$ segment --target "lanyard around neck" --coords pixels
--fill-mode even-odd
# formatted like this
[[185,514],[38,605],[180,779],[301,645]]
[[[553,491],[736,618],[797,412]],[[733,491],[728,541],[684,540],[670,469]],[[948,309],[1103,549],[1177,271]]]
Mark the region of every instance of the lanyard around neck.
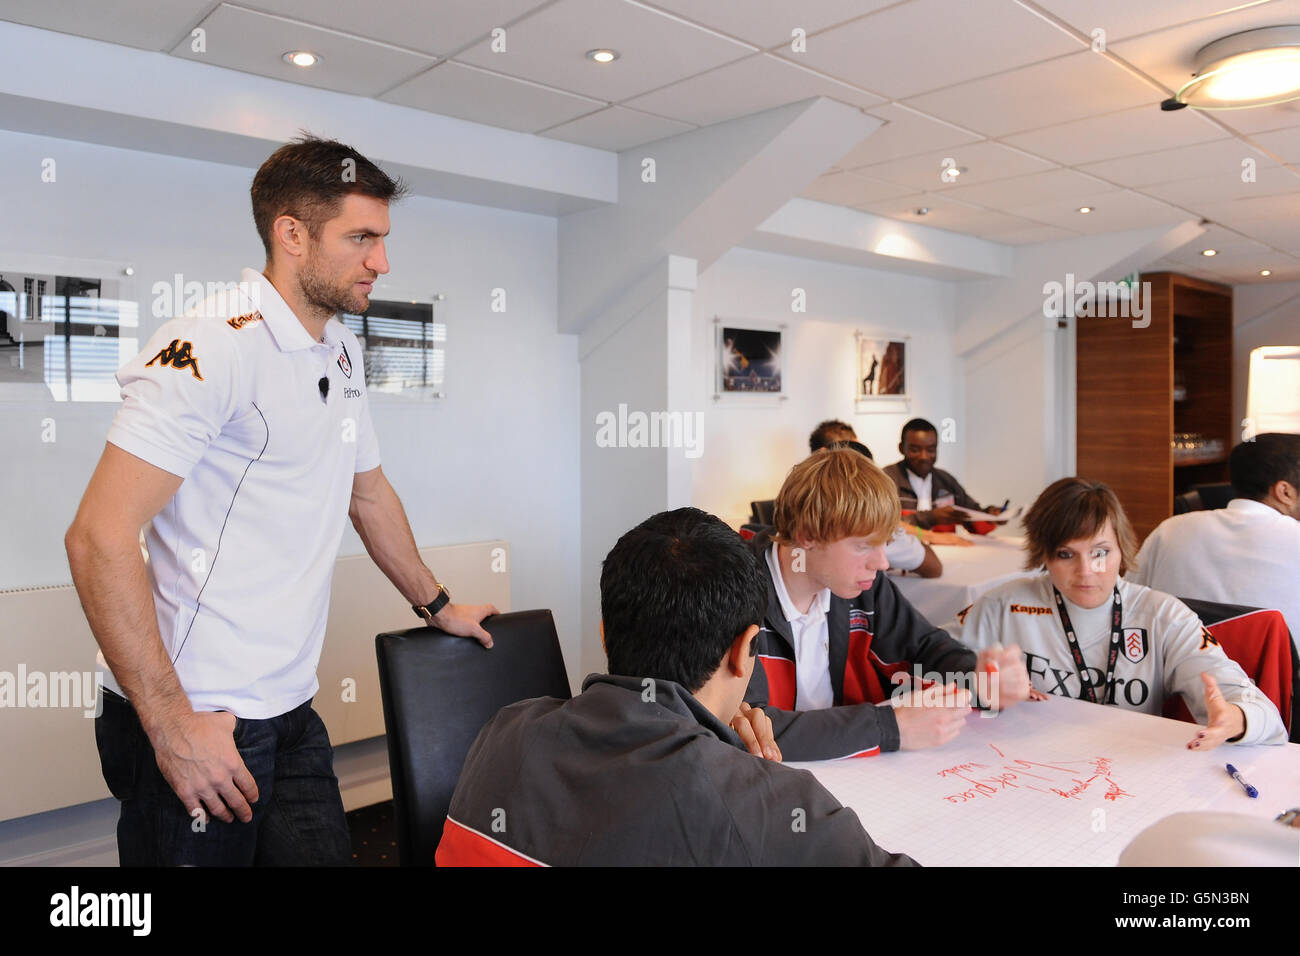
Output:
[[[1097,697],[1063,598],[1059,591],[1053,585],[1053,592],[1062,626],[1081,681],[1081,691],[1079,699],[1085,699],[1097,704]],[[1122,605],[1119,589],[1115,586],[1111,619],[1111,637],[1108,655],[1107,669],[1103,691],[1107,698],[1103,703],[1107,703],[1114,688],[1114,674],[1122,638]]]

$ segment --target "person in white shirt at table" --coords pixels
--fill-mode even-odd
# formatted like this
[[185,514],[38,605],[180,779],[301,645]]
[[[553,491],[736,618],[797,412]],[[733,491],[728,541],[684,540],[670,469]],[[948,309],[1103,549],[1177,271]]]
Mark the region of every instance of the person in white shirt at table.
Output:
[[1147,537],[1138,556],[1138,567],[1129,579],[1154,588],[1201,600],[1281,610],[1293,637],[1300,637],[1300,498],[1300,434],[1264,433],[1236,446],[1230,454],[1230,477],[1237,496],[1226,508],[1176,515],[1164,521]]
[[1135,537],[1118,499],[1108,486],[1072,477],[1058,480],[1042,492],[1024,517],[1028,570],[1045,569],[1045,573],[1013,579],[985,593],[946,627],[957,639],[978,650],[1013,642],[1023,650],[1035,700],[1054,694],[1159,715],[1168,696],[1179,693],[1201,727],[1187,745],[1189,749],[1209,750],[1225,742],[1252,744],[1285,743],[1286,732],[1277,710],[1186,605],[1169,595],[1129,581],[1122,577],[1134,563]]

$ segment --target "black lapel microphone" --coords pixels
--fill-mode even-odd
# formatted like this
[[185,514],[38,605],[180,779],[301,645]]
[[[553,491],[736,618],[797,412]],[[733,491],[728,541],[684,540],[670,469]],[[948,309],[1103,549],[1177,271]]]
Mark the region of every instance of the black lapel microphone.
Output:
[[328,376],[322,376],[319,381],[318,385],[322,401],[327,401],[329,389],[329,380]]

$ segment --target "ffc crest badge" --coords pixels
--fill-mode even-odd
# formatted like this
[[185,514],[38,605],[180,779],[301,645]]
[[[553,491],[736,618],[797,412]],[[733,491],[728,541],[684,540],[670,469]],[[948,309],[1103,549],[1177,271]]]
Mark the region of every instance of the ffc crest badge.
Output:
[[1134,664],[1139,663],[1145,658],[1149,650],[1149,642],[1146,628],[1125,628],[1123,631],[1122,648],[1125,658]]
[[338,364],[345,376],[350,379],[352,370],[352,366],[350,361],[350,357],[345,344],[341,344],[341,352],[338,358]]

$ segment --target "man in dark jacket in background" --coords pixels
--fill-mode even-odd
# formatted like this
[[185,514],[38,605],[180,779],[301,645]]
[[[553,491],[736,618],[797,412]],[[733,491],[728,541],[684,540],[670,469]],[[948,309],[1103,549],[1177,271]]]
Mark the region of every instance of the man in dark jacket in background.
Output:
[[997,506],[985,508],[969,495],[952,474],[936,467],[938,436],[935,426],[926,420],[917,418],[908,421],[902,428],[899,447],[904,459],[883,469],[897,487],[906,521],[927,529],[965,523],[968,530],[985,535],[997,526],[987,521],[964,522],[961,509],[998,514],[1003,509]]

